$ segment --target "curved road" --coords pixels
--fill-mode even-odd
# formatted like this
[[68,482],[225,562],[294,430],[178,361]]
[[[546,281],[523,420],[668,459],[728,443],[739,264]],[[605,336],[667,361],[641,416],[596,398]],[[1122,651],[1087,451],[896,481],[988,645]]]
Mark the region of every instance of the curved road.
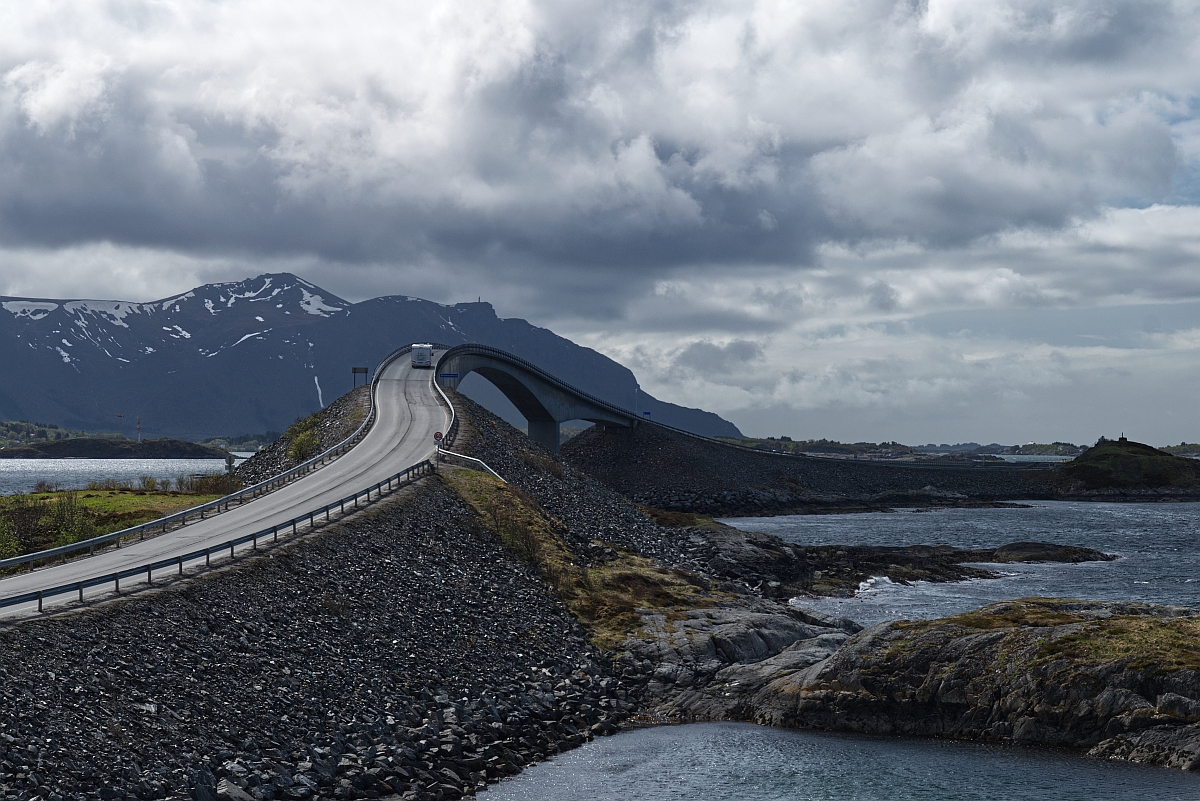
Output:
[[[71,562],[45,568],[0,580],[0,598],[54,586],[59,586],[214,546],[236,536],[262,530],[368,488],[433,455],[435,432],[447,428],[450,417],[433,386],[433,369],[413,369],[406,354],[385,367],[376,387],[376,421],[363,441],[335,461],[269,494],[215,516],[148,539]],[[0,610],[5,617],[26,615],[37,608],[36,602]],[[66,594],[45,600],[46,609],[76,601],[76,594]],[[84,591],[87,599],[112,594],[112,588],[97,587]],[[145,577],[122,579],[122,591],[145,583]]]

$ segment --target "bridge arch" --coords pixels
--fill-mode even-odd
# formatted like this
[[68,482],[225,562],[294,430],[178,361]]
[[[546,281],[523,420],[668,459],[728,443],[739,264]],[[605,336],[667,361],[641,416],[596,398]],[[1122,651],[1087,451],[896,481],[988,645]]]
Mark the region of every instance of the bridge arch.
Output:
[[436,379],[441,386],[456,389],[463,379],[472,372],[479,374],[498,388],[528,421],[529,437],[556,454],[559,449],[559,428],[561,423],[577,419],[609,425],[632,427],[639,423],[636,414],[595,397],[560,380],[529,362],[505,351],[485,345],[467,344],[452,347],[442,353],[436,363]]

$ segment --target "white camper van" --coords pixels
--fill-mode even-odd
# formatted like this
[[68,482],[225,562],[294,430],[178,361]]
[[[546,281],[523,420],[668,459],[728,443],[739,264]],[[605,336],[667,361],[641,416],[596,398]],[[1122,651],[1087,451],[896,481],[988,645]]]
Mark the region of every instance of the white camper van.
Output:
[[432,356],[433,346],[430,344],[412,344],[411,351],[412,367],[417,368],[428,368],[432,367]]

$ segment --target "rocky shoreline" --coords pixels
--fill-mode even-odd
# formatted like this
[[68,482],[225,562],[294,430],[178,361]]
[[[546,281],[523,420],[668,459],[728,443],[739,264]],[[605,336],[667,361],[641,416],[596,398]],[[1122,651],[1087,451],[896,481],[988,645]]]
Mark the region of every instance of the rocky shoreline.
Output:
[[810,636],[759,662],[725,667],[704,687],[671,695],[655,688],[670,710],[689,719],[745,720],[767,725],[863,733],[931,736],[1070,748],[1098,756],[1195,771],[1200,766],[1200,665],[1193,648],[1181,652],[1174,640],[1200,635],[1200,611],[1143,604],[1020,599],[943,620],[885,622],[852,637]]
[[[842,702],[864,694],[869,671],[848,672],[851,654],[884,653],[910,640],[931,653],[954,642],[903,624],[863,631],[853,621],[829,619],[785,601],[794,595],[847,590],[858,576],[878,569],[941,581],[961,577],[975,559],[1103,558],[1094,552],[1020,543],[983,553],[919,547],[906,549],[797,548],[774,538],[700,520],[647,514],[582,470],[559,461],[498,419],[459,396],[462,432],[455,448],[487,461],[508,483],[474,471],[449,468],[340,524],[214,573],[168,584],[148,593],[0,630],[0,788],[11,801],[83,799],[256,799],[459,798],[644,714],[671,719],[757,719],[762,710],[783,708],[790,697],[747,694],[810,670],[842,681],[821,714],[763,716],[766,723],[836,728],[871,708]],[[1167,738],[1160,715],[1200,706],[1200,688],[1180,681],[1162,687],[1150,716],[1128,694],[1113,708],[1155,725],[1108,736],[1105,755],[1142,761]],[[1018,731],[1053,731],[1053,715],[1039,721],[995,736],[1016,741]],[[897,688],[910,679],[911,663],[895,659]],[[1063,622],[1062,637],[1091,623],[1082,618]],[[965,633],[962,642],[982,642],[995,632]],[[980,650],[964,671],[996,655]]]

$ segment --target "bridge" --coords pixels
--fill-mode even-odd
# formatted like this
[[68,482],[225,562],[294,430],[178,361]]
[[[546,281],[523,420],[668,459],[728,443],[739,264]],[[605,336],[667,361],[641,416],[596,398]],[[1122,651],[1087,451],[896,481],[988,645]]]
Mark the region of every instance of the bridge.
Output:
[[437,346],[435,370],[412,368],[407,346],[392,353],[377,367],[371,384],[372,412],[359,431],[338,446],[279,477],[189,511],[100,538],[11,559],[0,560],[0,569],[67,560],[0,579],[0,616],[20,617],[145,587],[148,583],[227,561],[259,548],[259,543],[308,532],[436,468],[435,432],[450,432],[455,412],[437,383],[454,389],[468,373],[477,372],[496,385],[528,419],[530,437],[557,453],[560,423],[574,419],[627,427],[639,424],[636,415],[566,384],[532,364],[502,350],[480,345]]
[[593,423],[631,428],[639,423],[637,415],[569,385],[531,363],[497,348],[474,344],[454,346],[442,353],[436,364],[437,381],[442,386],[454,389],[472,372],[479,374],[496,386],[528,421],[528,436],[548,450],[557,454],[560,444],[560,424],[572,420],[585,420]]

